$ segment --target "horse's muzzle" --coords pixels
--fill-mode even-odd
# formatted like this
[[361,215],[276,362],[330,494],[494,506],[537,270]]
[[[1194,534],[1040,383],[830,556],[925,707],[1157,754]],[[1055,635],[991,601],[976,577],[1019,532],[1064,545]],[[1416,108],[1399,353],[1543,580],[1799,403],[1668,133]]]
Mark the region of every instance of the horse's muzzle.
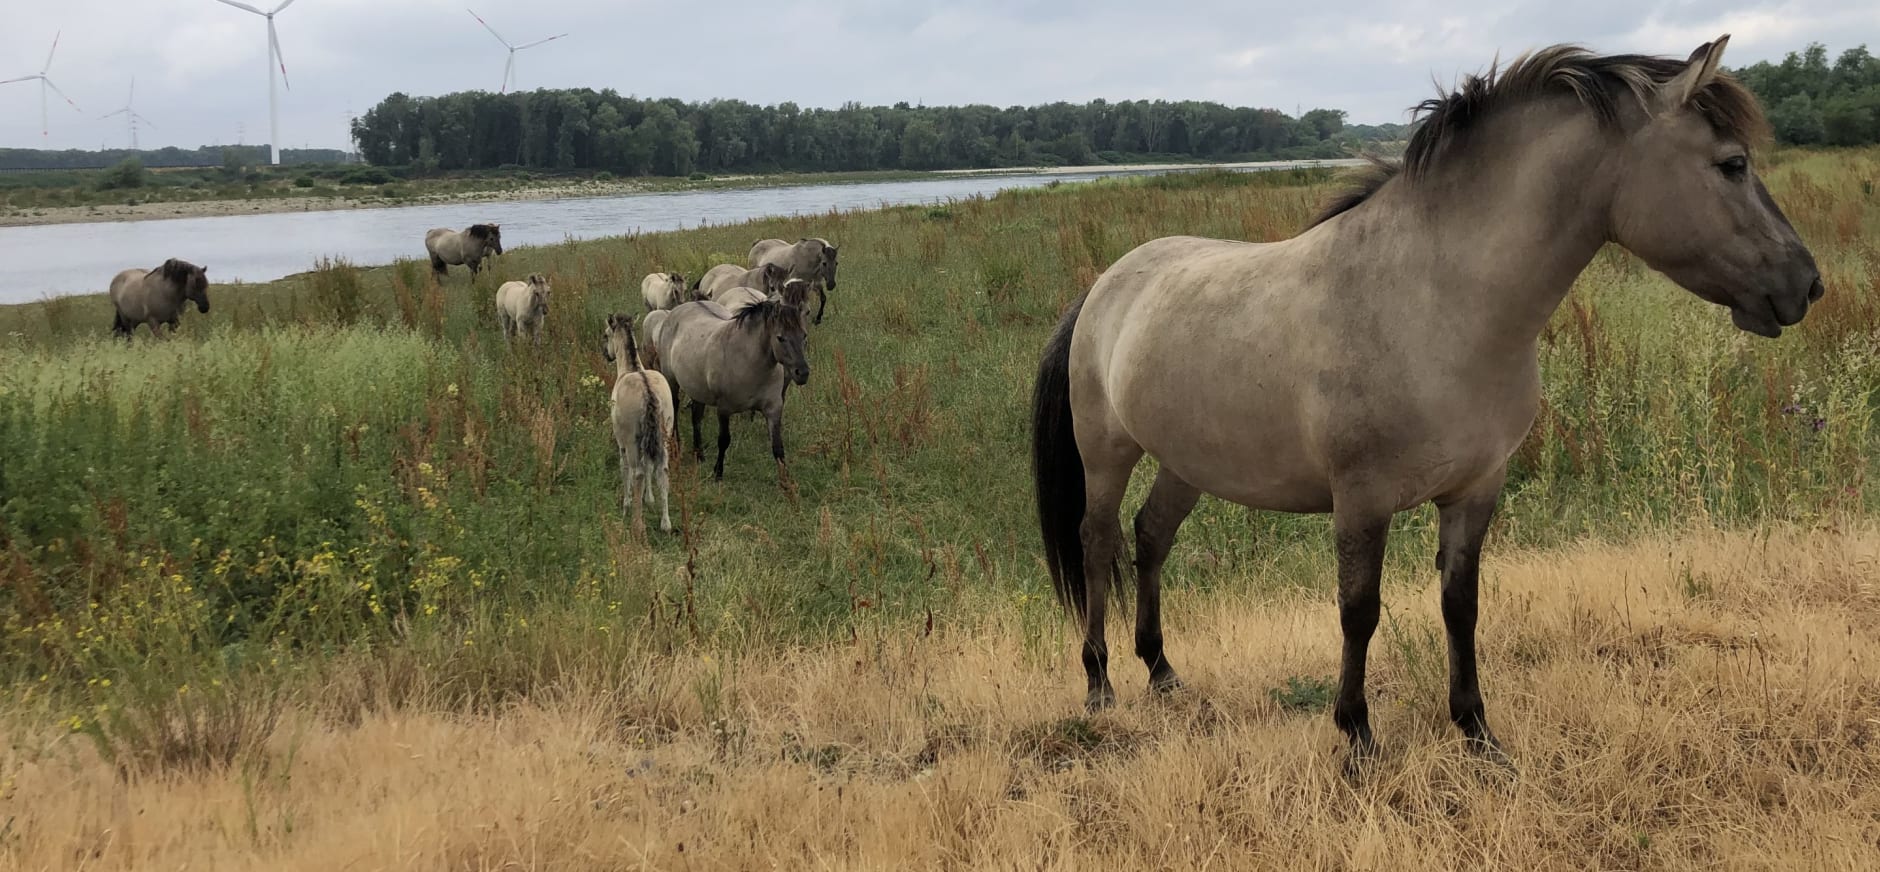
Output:
[[793,381],[800,386],[806,385],[810,375],[810,371],[808,367],[804,367],[792,372],[791,376]]
[[199,313],[206,314],[210,311],[210,304],[206,301],[200,301],[198,304]]

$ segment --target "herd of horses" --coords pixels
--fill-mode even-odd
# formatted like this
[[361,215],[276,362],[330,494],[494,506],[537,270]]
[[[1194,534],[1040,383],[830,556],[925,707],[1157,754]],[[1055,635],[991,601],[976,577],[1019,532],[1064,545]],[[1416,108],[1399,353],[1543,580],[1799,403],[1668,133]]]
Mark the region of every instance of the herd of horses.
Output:
[[[1117,260],[1066,310],[1043,350],[1031,396],[1031,468],[1045,560],[1061,602],[1082,624],[1088,708],[1114,705],[1104,621],[1127,554],[1117,516],[1134,468],[1146,454],[1157,461],[1156,477],[1134,521],[1135,648],[1156,694],[1183,686],[1163,644],[1159,579],[1178,530],[1203,493],[1253,509],[1332,515],[1343,660],[1331,717],[1360,763],[1375,752],[1365,690],[1368,646],[1379,621],[1381,572],[1391,518],[1428,502],[1439,508],[1437,567],[1448,652],[1448,713],[1474,751],[1507,762],[1485,716],[1475,649],[1480,558],[1511,456],[1529,430],[1541,401],[1537,340],[1578,276],[1605,244],[1618,244],[1701,299],[1727,308],[1738,329],[1774,339],[1826,293],[1813,256],[1756,174],[1751,152],[1769,133],[1756,98],[1720,67],[1727,34],[1681,60],[1641,55],[1597,55],[1565,44],[1532,51],[1423,105],[1401,161],[1377,163],[1297,236],[1268,244],[1178,236],[1147,241]],[[716,476],[722,478],[731,415],[752,410],[767,416],[775,459],[783,461],[782,406],[788,384],[805,385],[808,292],[821,293],[817,324],[836,281],[837,248],[821,238],[757,242],[744,265],[720,264],[692,283],[665,271],[645,276],[643,342],[628,315],[608,316],[602,347],[618,368],[613,417],[627,501],[664,493],[676,394],[690,402],[697,456],[703,462],[702,415],[708,405],[720,416]],[[112,284],[121,333],[138,323],[171,324],[187,299],[208,310],[204,269],[174,259],[153,272],[127,271]],[[501,253],[500,228],[481,224],[464,231],[433,231],[425,239],[435,270]],[[538,275],[498,293],[506,330],[538,329],[549,291]]]
[[[636,514],[642,500],[660,505],[660,530],[670,532],[668,442],[676,443],[674,395],[683,397],[691,410],[696,458],[704,460],[703,416],[708,407],[717,412],[719,427],[714,477],[722,481],[732,415],[759,412],[767,419],[772,454],[779,466],[784,463],[783,406],[789,384],[806,385],[810,374],[807,344],[809,294],[818,294],[815,324],[822,324],[829,292],[836,287],[839,250],[825,238],[804,238],[793,244],[780,239],[761,239],[750,248],[748,265],[718,264],[688,286],[680,273],[658,272],[644,277],[641,294],[647,312],[636,338],[634,316],[615,312],[607,317],[601,343],[602,355],[617,366],[610,418],[620,456],[624,512]],[[128,338],[143,324],[158,338],[176,326],[188,301],[209,312],[207,267],[172,258],[154,270],[126,269],[114,278],[109,294],[115,309],[114,333]],[[489,259],[503,254],[500,224],[478,223],[462,229],[432,228],[423,240],[436,280],[446,280],[450,266],[466,266],[474,279]],[[501,282],[494,296],[495,317],[505,341],[527,336],[539,346],[552,292],[550,276],[533,272],[523,279]]]

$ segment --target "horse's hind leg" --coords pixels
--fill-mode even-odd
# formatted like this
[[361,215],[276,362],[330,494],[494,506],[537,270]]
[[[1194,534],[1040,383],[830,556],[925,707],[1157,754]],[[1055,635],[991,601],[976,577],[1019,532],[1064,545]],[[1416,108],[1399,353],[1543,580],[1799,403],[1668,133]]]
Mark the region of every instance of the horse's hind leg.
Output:
[[702,464],[705,458],[705,452],[702,431],[702,427],[704,407],[702,403],[695,401],[689,403],[695,438],[695,457]]
[[1165,656],[1160,609],[1161,571],[1176,538],[1177,530],[1196,505],[1200,491],[1163,468],[1158,473],[1147,499],[1135,517],[1137,583],[1136,652],[1148,668],[1150,689],[1165,692],[1180,688],[1183,684]]
[[1483,541],[1496,508],[1502,477],[1497,475],[1491,487],[1451,503],[1439,505],[1440,525],[1437,565],[1441,575],[1441,607],[1448,639],[1450,681],[1449,704],[1451,717],[1478,752],[1499,756],[1500,745],[1488,727],[1478,682],[1475,637],[1478,608],[1479,563]]
[[661,519],[661,532],[670,532],[672,528],[669,513],[669,477],[667,465],[663,464],[657,468],[656,476],[662,514]]
[[1115,693],[1107,673],[1108,657],[1105,626],[1110,588],[1116,581],[1124,544],[1118,515],[1133,467],[1143,451],[1131,441],[1112,441],[1108,446],[1096,439],[1085,441],[1085,433],[1078,432],[1078,441],[1096,449],[1084,453],[1085,477],[1085,512],[1080,531],[1084,555],[1085,583],[1085,642],[1082,654],[1088,685],[1086,705],[1092,712],[1114,705]]
[[447,277],[448,273],[448,264],[435,254],[432,254],[430,259],[433,272],[434,278],[441,281]]

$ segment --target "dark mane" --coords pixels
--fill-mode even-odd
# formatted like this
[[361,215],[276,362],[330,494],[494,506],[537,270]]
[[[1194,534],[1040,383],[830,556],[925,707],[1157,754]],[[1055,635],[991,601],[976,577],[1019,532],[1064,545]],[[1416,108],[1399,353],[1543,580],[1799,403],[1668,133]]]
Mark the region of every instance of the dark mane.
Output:
[[471,238],[480,241],[487,241],[497,231],[492,225],[486,224],[473,224],[468,230],[467,235]]
[[741,328],[748,327],[767,322],[777,318],[787,318],[800,319],[800,308],[777,297],[770,297],[761,302],[744,307],[731,315],[731,320]]
[[[1360,206],[1396,176],[1418,177],[1440,164],[1444,155],[1459,147],[1484,119],[1507,108],[1555,94],[1571,94],[1605,126],[1618,123],[1622,100],[1648,101],[1656,88],[1685,70],[1690,61],[1635,54],[1596,55],[1577,45],[1561,44],[1523,54],[1503,70],[1493,64],[1486,75],[1468,75],[1456,89],[1444,96],[1427,100],[1413,108],[1413,129],[1402,160],[1394,163],[1370,157],[1372,165],[1354,175],[1347,190],[1335,196],[1309,225],[1307,229]],[[1692,107],[1721,134],[1757,145],[1769,139],[1770,126],[1754,95],[1731,75],[1721,72],[1693,98]],[[1693,57],[1708,50],[1707,43]]]

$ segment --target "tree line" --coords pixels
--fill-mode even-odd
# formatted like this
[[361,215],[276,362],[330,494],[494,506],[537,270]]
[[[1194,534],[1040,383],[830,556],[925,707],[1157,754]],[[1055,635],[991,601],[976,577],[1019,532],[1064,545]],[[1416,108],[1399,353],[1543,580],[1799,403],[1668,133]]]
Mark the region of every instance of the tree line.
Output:
[[1760,98],[1779,142],[1795,145],[1859,146],[1880,143],[1880,61],[1863,45],[1845,50],[1830,64],[1828,50],[1820,43],[1810,43],[1802,52],[1790,52],[1781,63],[1761,62],[1732,72]]
[[[259,165],[268,163],[270,154],[268,145],[244,145],[214,146],[206,145],[190,150],[172,147],[158,149],[52,150],[0,148],[0,170],[61,170],[94,169],[116,166],[132,159],[149,168],[222,167],[232,160],[246,164]],[[336,149],[290,149],[282,150],[282,165],[307,165],[344,163],[352,159],[346,152]]]
[[396,92],[354,121],[353,136],[366,162],[382,166],[409,166],[422,170],[468,170],[513,167],[558,170],[593,169],[636,175],[684,176],[697,172],[924,170],[1026,165],[1071,165],[1153,158],[1228,160],[1241,159],[1338,157],[1353,143],[1401,140],[1403,125],[1347,126],[1343,110],[1315,109],[1295,118],[1273,109],[1232,107],[1210,102],[1122,101],[998,108],[984,105],[945,107],[843,105],[837,109],[803,108],[792,102],[762,107],[734,99],[696,102],[623,96],[610,90],[568,89],[497,95],[482,90],[419,98]]

